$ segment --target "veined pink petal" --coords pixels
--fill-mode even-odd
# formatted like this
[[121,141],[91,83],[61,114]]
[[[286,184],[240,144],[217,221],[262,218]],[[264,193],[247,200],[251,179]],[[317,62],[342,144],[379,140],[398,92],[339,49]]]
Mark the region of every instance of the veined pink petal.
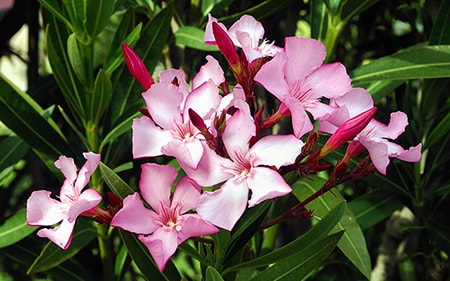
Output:
[[202,144],[200,140],[192,137],[184,140],[178,140],[176,139],[169,142],[169,143],[162,147],[161,151],[166,155],[175,157],[180,164],[183,163],[182,166],[189,166],[193,168],[197,168],[199,162],[203,154],[204,149]]
[[99,194],[97,190],[93,189],[87,189],[81,193],[79,198],[74,202],[68,213],[67,218],[68,221],[71,222],[75,221],[78,216],[82,213],[91,209],[98,205],[101,201],[103,197]]
[[36,191],[33,191],[27,201],[27,225],[37,226],[36,225],[50,226],[59,222],[64,219],[65,215],[65,211],[66,205],[63,203],[50,197],[51,192],[46,190],[40,190]]
[[142,196],[147,203],[158,213],[160,213],[161,205],[162,201],[166,207],[170,207],[170,196],[171,188],[178,174],[176,169],[174,167],[166,165],[161,165],[153,163],[145,163],[140,166],[142,170],[139,184]]
[[411,162],[416,162],[420,161],[421,158],[422,144],[418,144],[417,146],[411,147],[407,150],[404,150],[397,153],[393,155],[392,154],[389,156],[397,158],[404,161]]
[[163,129],[167,129],[171,128],[173,120],[181,121],[181,111],[180,106],[183,100],[183,95],[179,91],[178,87],[172,84],[158,83],[153,85],[150,89],[142,94],[147,106],[147,108],[151,116],[155,123],[162,127]]
[[302,80],[314,70],[321,65],[326,56],[326,50],[324,45],[319,41],[314,39],[298,37],[286,37],[285,40],[285,47],[284,47],[287,57],[285,69],[283,72],[286,76],[287,83],[290,85],[295,84],[297,80]]
[[87,185],[89,181],[92,174],[94,173],[98,166],[100,162],[101,155],[91,152],[85,152],[87,153],[83,153],[83,155],[86,160],[85,164],[81,167],[78,173],[74,187],[79,192]]
[[[228,31],[231,36],[237,38],[237,39],[241,38],[243,33],[247,34],[250,40],[251,46],[254,47],[258,46],[260,39],[263,39],[264,35],[264,28],[261,23],[251,16],[249,15],[244,15],[232,25]],[[239,41],[242,46],[242,43],[239,39]]]
[[291,114],[291,120],[294,134],[297,138],[301,138],[304,135],[312,130],[313,126],[304,108],[300,102],[295,98],[290,96],[286,96],[281,106],[287,106]]
[[407,116],[404,112],[399,111],[391,113],[390,117],[390,121],[388,125],[387,126],[379,122],[377,122],[378,126],[377,127],[377,131],[376,136],[378,137],[382,137],[394,140],[401,134],[405,131],[405,128],[408,124],[408,118]]
[[317,101],[309,102],[304,105],[304,109],[308,112],[313,116],[313,120],[320,120],[325,116],[332,114],[332,113],[337,109],[327,104],[323,103],[318,100]]
[[177,203],[181,203],[181,207],[180,212],[182,214],[192,209],[196,208],[197,203],[200,196],[200,192],[197,188],[196,183],[191,179],[186,176],[183,176],[178,183],[173,194],[172,201],[172,206]]
[[171,256],[174,254],[178,246],[177,239],[177,231],[173,228],[158,228],[153,234],[149,236],[139,235],[138,237],[141,242],[145,244],[153,258],[160,271],[162,272]]
[[181,230],[178,234],[178,244],[180,244],[189,238],[213,234],[219,232],[219,229],[214,226],[208,222],[202,219],[199,215],[195,214],[187,214],[183,216],[183,225]]
[[330,98],[336,98],[342,96],[351,90],[351,82],[350,78],[347,73],[346,68],[340,63],[334,63],[322,65],[313,71],[311,74],[307,76],[303,83],[305,88],[309,88],[313,89],[313,92],[311,98],[316,99],[323,97]]
[[[183,169],[188,176],[197,182],[200,186],[212,186],[216,184],[224,181],[234,176],[233,175],[221,172],[220,166],[228,166],[232,163],[229,159],[218,156],[218,155],[204,144],[204,152],[200,161],[196,169],[188,166],[182,166]],[[182,163],[179,164],[182,165]]]
[[205,192],[200,196],[197,208],[197,213],[204,219],[221,228],[231,231],[236,223],[242,215],[247,207],[248,195],[248,187],[246,181],[238,181],[231,179],[224,183],[221,188],[212,192]]
[[278,197],[288,194],[291,190],[290,186],[287,184],[278,172],[266,167],[253,167],[250,173],[246,179],[248,186],[248,188],[252,191],[250,200],[248,202],[250,208],[268,199],[272,199]]
[[209,80],[199,86],[192,91],[187,97],[184,106],[184,110],[183,115],[186,120],[188,113],[188,109],[194,110],[197,114],[203,118],[209,118],[216,110],[220,103],[221,99],[218,87],[210,80]]
[[[343,96],[336,99],[331,100],[330,104],[335,104],[339,107],[346,107],[348,112],[348,116],[340,123],[335,123],[335,125],[340,126],[343,122],[349,118],[357,115],[373,107],[373,98],[365,89],[361,88],[354,88],[349,92]],[[333,120],[329,120],[330,122],[335,120],[336,116],[333,116]]]
[[269,135],[262,138],[255,143],[250,149],[248,153],[255,155],[255,160],[254,165],[265,165],[274,166],[278,169],[282,166],[292,164],[300,153],[304,144],[303,142],[292,135]]
[[282,52],[276,55],[268,62],[264,64],[255,76],[254,80],[264,87],[268,91],[276,97],[281,101],[284,100],[285,96],[289,94],[289,86],[285,78],[285,66],[287,58],[285,53]]
[[71,222],[67,221],[68,220],[63,220],[60,225],[57,226],[53,228],[44,228],[38,231],[37,234],[39,237],[46,238],[50,239],[53,242],[58,246],[64,250],[68,248],[72,239],[72,235],[75,223],[75,221]]
[[161,71],[159,79],[159,83],[166,84],[170,84],[176,81],[179,89],[179,92],[181,92],[184,98],[188,93],[189,91],[189,86],[185,79],[185,74],[182,70],[178,69],[172,69],[174,68],[170,69],[169,69]]
[[77,168],[74,162],[73,158],[68,157],[64,156],[60,156],[57,161],[55,161],[54,165],[62,172],[68,182],[69,182],[72,186],[75,181],[77,177]]
[[255,135],[256,128],[247,103],[243,101],[236,101],[236,105],[240,108],[227,121],[227,125],[224,132],[222,137],[225,147],[230,154],[233,151],[239,151],[244,154],[247,152],[249,145],[249,141],[251,137]]
[[224,73],[220,65],[216,59],[209,55],[207,55],[206,58],[207,59],[207,63],[200,67],[200,69],[193,79],[192,84],[192,88],[195,89],[205,82],[209,81],[210,79],[214,84],[214,85],[218,86],[225,81]]
[[134,193],[124,198],[123,207],[116,213],[111,222],[110,225],[114,227],[118,227],[125,230],[135,233],[140,234],[149,234],[153,232],[160,227],[155,221],[158,215],[156,213],[145,207],[138,193]]
[[377,141],[373,141],[367,138],[363,137],[359,137],[358,140],[367,150],[369,152],[370,158],[373,164],[378,171],[379,172],[384,175],[386,174],[386,168],[390,162],[388,152],[388,146],[385,142]]
[[167,130],[163,130],[156,126],[152,120],[146,116],[142,116],[144,117],[137,118],[133,120],[132,131],[132,144],[133,156],[134,158],[153,157],[162,155],[162,147],[172,140],[172,136],[171,132]]

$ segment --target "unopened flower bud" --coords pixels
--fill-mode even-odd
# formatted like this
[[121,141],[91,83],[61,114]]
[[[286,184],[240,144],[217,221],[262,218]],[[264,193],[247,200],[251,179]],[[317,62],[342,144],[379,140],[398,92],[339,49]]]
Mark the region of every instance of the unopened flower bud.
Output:
[[122,43],[122,49],[125,59],[125,61],[130,72],[146,91],[155,83],[151,76],[140,57],[138,56],[130,46],[125,43]]
[[234,44],[228,34],[218,24],[214,22],[212,25],[213,32],[215,39],[217,45],[222,53],[223,54],[233,70],[235,70],[238,66],[239,68],[239,57],[234,45]]

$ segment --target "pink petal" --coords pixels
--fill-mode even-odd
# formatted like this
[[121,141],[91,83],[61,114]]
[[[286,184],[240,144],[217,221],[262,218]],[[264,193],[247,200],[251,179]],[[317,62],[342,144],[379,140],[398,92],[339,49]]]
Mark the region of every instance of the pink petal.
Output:
[[250,173],[247,177],[247,183],[250,190],[252,191],[250,200],[248,202],[250,208],[268,199],[272,199],[278,197],[288,194],[291,190],[290,186],[287,184],[278,172],[266,167],[253,167]]
[[54,165],[62,172],[66,179],[71,185],[75,182],[77,175],[77,168],[72,158],[64,156],[60,156],[57,161],[55,161]]
[[66,221],[68,220],[63,220],[60,225],[57,226],[49,229],[45,228],[38,231],[37,234],[39,237],[46,238],[50,239],[53,242],[58,246],[64,250],[68,248],[72,239],[72,235],[75,223],[75,221],[71,222]]
[[168,261],[175,252],[178,246],[177,237],[177,233],[175,229],[166,227],[157,229],[153,234],[149,236],[139,235],[138,237],[141,242],[145,244],[153,258],[156,264],[161,272],[163,271]]
[[98,166],[100,162],[101,155],[91,152],[86,152],[88,153],[83,153],[83,155],[86,160],[85,164],[82,166],[78,173],[78,175],[74,186],[77,191],[80,192],[88,183],[92,174],[94,173]]
[[351,81],[346,71],[346,68],[340,63],[334,63],[332,64],[322,65],[309,75],[305,78],[303,87],[313,89],[313,94],[310,98],[319,98],[323,97],[330,98],[336,98],[342,96],[351,90]]
[[193,168],[197,168],[199,162],[203,154],[204,149],[202,144],[200,140],[193,138],[182,140],[183,141],[177,140],[173,140],[166,145],[162,147],[161,151],[166,155],[175,157],[180,164],[182,163],[183,166],[188,166]]
[[411,147],[407,150],[404,150],[400,152],[395,155],[390,155],[391,157],[395,157],[401,160],[409,162],[416,162],[420,161],[421,157],[422,144],[418,144],[417,146]]
[[192,109],[200,116],[204,118],[209,118],[216,110],[220,103],[221,99],[218,87],[210,80],[205,82],[191,92],[187,97],[185,102],[183,116],[188,116],[188,109]]
[[294,163],[295,159],[300,153],[304,144],[303,142],[292,135],[269,135],[262,138],[255,143],[250,149],[249,153],[255,155],[255,160],[254,165],[265,165],[274,166],[278,169],[282,166],[288,165]]
[[200,67],[200,69],[193,79],[192,84],[193,89],[195,89],[205,82],[212,80],[215,85],[218,86],[225,81],[224,73],[220,65],[216,59],[209,55],[206,56],[207,62],[207,63]]
[[281,101],[283,100],[285,96],[289,94],[289,86],[285,78],[285,66],[287,58],[285,53],[279,53],[273,57],[270,61],[264,64],[255,76],[254,80],[260,84],[268,91],[276,97]]
[[170,84],[176,81],[178,86],[179,92],[181,92],[184,97],[188,94],[189,88],[189,86],[185,78],[185,73],[181,70],[171,68],[173,69],[169,69],[161,71],[160,76],[159,83],[168,84]]
[[314,39],[297,37],[285,37],[285,46],[284,48],[287,56],[287,60],[284,73],[288,84],[291,85],[295,84],[297,80],[302,80],[314,70],[321,65],[326,56],[326,50],[324,45],[319,41]]
[[142,94],[147,106],[147,108],[154,122],[164,129],[170,129],[173,120],[181,121],[181,116],[180,105],[183,100],[183,95],[179,92],[178,87],[172,84],[165,84],[159,83],[153,85],[150,89]]
[[248,197],[248,188],[245,180],[238,183],[235,179],[231,179],[223,184],[221,188],[212,192],[206,192],[201,195],[198,202],[197,213],[204,219],[221,228],[231,231],[234,226],[246,209]]
[[358,140],[368,151],[372,162],[375,167],[378,171],[379,172],[384,175],[386,174],[386,168],[388,165],[390,161],[388,155],[388,145],[382,142],[376,142],[368,139],[364,137],[359,137]]
[[165,145],[172,140],[172,135],[170,131],[159,129],[149,117],[143,116],[144,117],[137,118],[133,120],[132,131],[132,144],[133,156],[136,160],[136,158],[148,157],[153,157],[162,155],[161,147]]
[[110,225],[114,227],[118,227],[125,230],[135,233],[140,234],[149,234],[154,232],[154,231],[161,226],[156,222],[157,214],[145,207],[138,193],[134,193],[124,198],[123,207],[116,213],[111,222]]
[[388,125],[386,127],[384,124],[380,123],[377,129],[377,133],[376,136],[390,139],[394,140],[405,131],[405,128],[408,124],[408,118],[407,116],[404,112],[398,111],[396,112],[391,113],[390,117],[390,121]]
[[183,225],[181,230],[178,234],[178,244],[180,244],[189,238],[213,234],[219,232],[219,229],[214,226],[208,222],[202,219],[199,215],[195,214],[188,214],[183,216]]
[[304,109],[310,113],[313,117],[313,120],[320,120],[325,116],[332,114],[335,110],[335,108],[323,103],[318,100],[316,101],[311,101],[304,104]]
[[169,199],[172,185],[174,182],[178,174],[176,169],[174,167],[166,165],[161,165],[153,163],[145,163],[141,165],[142,172],[141,173],[140,183],[139,184],[142,196],[147,203],[158,213],[159,213],[161,205],[159,204],[164,204],[164,206],[169,207],[170,205],[170,201]]
[[183,176],[178,183],[173,194],[172,201],[172,206],[178,202],[181,203],[181,207],[180,212],[182,214],[196,207],[199,196],[200,198],[200,193],[195,182],[191,178],[190,180],[187,176]]
[[102,200],[102,196],[99,194],[97,190],[93,189],[88,189],[83,192],[82,192],[80,196],[77,200],[78,201],[74,202],[68,213],[68,217],[67,218],[69,222],[71,222],[75,221],[78,216],[82,213],[91,209],[97,206]]
[[228,166],[232,165],[229,159],[218,156],[217,154],[204,144],[204,152],[200,161],[196,169],[188,166],[183,166],[182,162],[180,164],[187,176],[188,176],[197,182],[200,186],[212,186],[216,184],[224,181],[228,179],[234,175],[227,174],[221,171],[220,167],[224,165]]
[[[353,117],[373,107],[373,99],[371,95],[365,89],[361,88],[353,88],[350,92],[339,98],[334,100],[337,106],[341,107],[345,106],[347,108],[349,116],[347,118]],[[339,126],[341,124],[335,124]]]
[[228,152],[231,153],[234,151],[239,151],[244,154],[247,152],[250,138],[255,135],[256,128],[247,103],[240,101],[236,101],[236,106],[237,104],[239,110],[236,111],[231,118],[228,119],[226,127],[224,132],[222,136],[225,146]]
[[257,47],[259,43],[259,40],[263,38],[265,32],[263,27],[261,23],[251,16],[249,15],[244,15],[232,25],[228,31],[231,36],[237,38],[243,48],[245,46],[242,41],[238,39],[244,39],[241,37],[249,37],[243,40],[250,40],[246,43],[251,47]]
[[35,226],[35,225],[50,226],[54,224],[59,222],[65,218],[65,204],[61,203],[61,202],[50,197],[51,192],[46,190],[40,190],[36,191],[33,191],[27,201],[27,224]]
[[300,138],[307,133],[308,133],[314,128],[305,110],[300,102],[295,98],[290,96],[286,96],[283,104],[288,107],[291,114],[292,123],[294,134],[297,138]]

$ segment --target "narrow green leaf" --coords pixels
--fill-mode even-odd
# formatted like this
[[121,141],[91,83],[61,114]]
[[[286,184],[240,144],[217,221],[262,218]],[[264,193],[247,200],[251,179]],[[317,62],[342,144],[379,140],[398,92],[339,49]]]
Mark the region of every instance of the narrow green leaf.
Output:
[[94,85],[94,90],[89,102],[89,114],[88,118],[96,124],[100,119],[104,113],[107,108],[109,107],[112,96],[112,84],[109,75],[101,68],[97,75]]
[[226,269],[223,273],[225,274],[229,272],[246,268],[255,268],[269,265],[278,261],[289,257],[296,254],[298,250],[303,248],[307,245],[324,237],[333,229],[340,220],[346,207],[345,202],[341,202],[329,212],[316,224],[305,233],[297,238],[293,241],[267,254],[239,264]]
[[114,9],[115,1],[109,0],[86,0],[86,19],[84,23],[87,32],[92,39],[103,30],[110,19]]
[[388,193],[384,190],[380,188],[373,191],[363,195],[350,202],[348,206],[355,215],[358,223],[363,230],[368,228],[378,223],[387,218],[396,210],[400,209],[404,205],[398,198],[398,197]]
[[125,245],[122,245],[119,250],[116,256],[115,263],[114,271],[115,271],[116,280],[123,280],[123,277],[126,272],[131,261],[131,257],[128,254],[128,253],[127,249]]
[[324,261],[331,253],[342,236],[344,232],[340,231],[319,240],[319,239],[305,245],[294,255],[279,261],[259,274],[250,280],[252,281],[281,280],[290,280],[294,281],[301,280],[307,276],[311,272],[324,262]]
[[[341,0],[324,0],[325,3],[328,9],[330,14],[333,18],[337,16],[341,4]],[[348,1],[343,1],[346,2]]]
[[356,86],[366,83],[381,80],[404,80],[426,78],[435,78],[450,77],[450,45],[438,45],[436,46],[417,46],[403,50],[392,55],[375,60],[368,64],[360,66],[351,73],[353,85]]
[[35,231],[38,227],[32,227],[27,225],[26,216],[26,209],[21,209],[12,216],[5,221],[0,227],[0,249],[13,244],[17,242],[26,237]]
[[176,31],[174,35],[175,35],[175,39],[177,44],[186,46],[195,49],[205,51],[217,51],[219,50],[217,46],[211,46],[204,43],[204,37],[205,31],[196,27],[192,26],[183,26]]
[[75,33],[73,33],[68,37],[67,42],[67,53],[70,63],[75,74],[78,79],[82,84],[86,85],[87,83],[86,75],[91,75],[91,73],[87,74],[85,70],[85,66],[81,57],[81,55],[78,44],[77,38]]
[[42,6],[46,8],[49,11],[56,17],[61,21],[70,29],[72,28],[71,25],[71,24],[63,13],[59,3],[55,0],[38,0]]
[[71,243],[68,249],[63,250],[50,241],[43,249],[40,254],[33,263],[28,270],[27,273],[28,274],[46,271],[58,265],[72,257],[76,254],[93,240],[97,237],[97,232],[91,221],[81,220],[83,219],[78,219],[74,229]]
[[118,196],[122,199],[131,194],[135,192],[131,187],[127,184],[113,171],[107,166],[105,164],[101,162],[99,166],[100,170],[100,171],[105,182],[114,194]]
[[[371,270],[371,262],[364,236],[359,225],[358,224],[354,215],[348,207],[336,228],[337,231],[344,230],[345,232],[338,244],[338,247],[363,275],[369,279]],[[333,190],[333,193],[329,192],[322,195],[305,206],[308,208],[314,210],[314,214],[322,218],[327,213],[335,206],[344,200],[338,190]],[[292,187],[293,193],[300,201],[304,200],[318,190],[325,183],[325,179],[313,175],[311,180],[303,178],[296,182]]]
[[450,36],[448,36],[450,29],[450,12],[449,14],[450,6],[450,0],[442,0],[436,18],[431,30],[429,40],[429,45],[439,45],[446,44],[446,45],[450,44]]
[[208,266],[206,270],[206,281],[224,281],[224,280],[219,272],[214,268],[210,266]]
[[[60,155],[73,155],[72,149],[67,142],[51,124],[41,116],[43,112],[33,100],[30,96],[18,89],[0,73],[0,120],[11,130],[22,139],[26,141],[30,146],[56,159]],[[36,110],[41,110],[40,112]]]
[[344,4],[343,5],[341,11],[341,19],[346,22],[348,22],[352,17],[361,13],[379,1],[380,0],[347,0],[342,3]]
[[433,128],[431,132],[428,136],[424,145],[424,148],[428,148],[434,144],[438,143],[443,137],[447,136],[450,131],[450,111],[445,117],[441,119],[439,123]]
[[324,0],[312,0],[311,3],[311,37],[318,40],[323,41],[326,36],[326,33],[328,25],[328,15],[327,8],[324,2]]
[[142,115],[140,112],[136,111],[135,114],[131,115],[109,131],[102,141],[100,147],[100,151],[102,151],[105,146],[109,143],[115,140],[120,136],[130,131],[131,129],[133,119],[138,117]]
[[368,86],[364,88],[371,94],[375,104],[376,104],[381,101],[384,97],[390,94],[398,87],[404,83],[404,81],[398,80],[381,80],[372,83]]
[[17,136],[11,135],[13,136],[9,136],[0,143],[0,171],[2,171],[8,167],[15,164],[23,158],[25,154],[30,150],[30,146]]

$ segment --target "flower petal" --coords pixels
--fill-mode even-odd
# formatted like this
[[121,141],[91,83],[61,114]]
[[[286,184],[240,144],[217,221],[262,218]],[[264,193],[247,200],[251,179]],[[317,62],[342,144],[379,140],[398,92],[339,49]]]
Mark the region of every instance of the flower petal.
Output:
[[199,71],[195,76],[192,81],[192,85],[193,89],[195,89],[205,82],[209,81],[210,79],[214,84],[214,85],[218,86],[222,83],[225,82],[224,72],[219,63],[216,59],[209,55],[206,56],[207,62],[207,63],[202,66],[201,66]]
[[75,182],[77,175],[77,168],[74,162],[73,158],[68,157],[64,156],[60,156],[57,161],[55,161],[54,165],[62,172],[66,179],[71,185]]
[[36,191],[33,191],[27,201],[27,224],[35,226],[38,225],[46,226],[50,226],[63,220],[65,216],[65,204],[61,203],[61,202],[50,197],[51,192],[46,190],[40,190]]
[[162,155],[161,147],[165,145],[172,140],[172,134],[166,130],[162,130],[154,124],[154,123],[149,117],[143,116],[144,117],[137,118],[133,120],[132,131],[132,144],[133,156],[136,160],[136,158],[148,157],[153,157]]
[[178,234],[178,244],[180,244],[189,238],[213,234],[219,232],[219,229],[214,226],[208,222],[202,219],[199,215],[195,214],[187,214],[183,216],[183,225],[181,230]]
[[253,167],[250,173],[247,177],[248,188],[252,191],[250,200],[248,202],[250,208],[268,199],[271,199],[285,195],[291,192],[291,188],[284,180],[278,172],[266,167]]
[[304,108],[300,102],[296,98],[287,95],[283,101],[283,105],[285,105],[289,110],[291,114],[291,120],[295,137],[300,138],[304,135],[312,130],[313,126]]
[[185,102],[183,115],[186,122],[186,116],[189,116],[188,111],[190,109],[194,110],[197,114],[203,118],[210,118],[212,114],[216,112],[216,108],[219,106],[221,99],[218,87],[210,80],[205,82],[198,87],[193,90],[187,97]]
[[172,207],[174,204],[181,203],[181,207],[180,212],[182,214],[196,207],[200,193],[199,189],[196,187],[198,186],[193,180],[186,176],[183,176],[178,183],[174,191],[172,199]]
[[150,89],[142,94],[143,97],[147,106],[147,108],[154,122],[164,129],[170,129],[172,124],[173,120],[181,121],[181,115],[180,106],[183,100],[183,95],[179,91],[178,87],[170,83],[159,83],[153,85]]
[[372,162],[375,167],[378,171],[379,172],[384,175],[386,174],[386,168],[390,162],[388,152],[388,146],[386,143],[379,141],[373,141],[365,137],[359,137],[358,140],[368,151]]
[[125,197],[123,203],[123,207],[116,213],[111,222],[110,225],[114,227],[118,227],[131,232],[139,234],[149,234],[154,232],[154,231],[161,226],[155,222],[156,217],[157,219],[157,214],[145,207],[138,193],[136,192],[132,194]]
[[289,95],[289,86],[286,81],[284,72],[287,58],[285,53],[279,53],[272,58],[269,62],[265,63],[257,73],[254,78],[254,80],[264,87],[268,91],[276,97],[281,101],[284,99],[285,95]]
[[68,217],[67,218],[69,222],[71,222],[75,221],[78,216],[82,213],[91,209],[97,206],[102,200],[102,196],[99,194],[97,190],[93,189],[88,189],[83,192],[82,192],[80,196],[73,204],[70,209],[68,213]]
[[[351,90],[351,81],[349,76],[346,71],[346,68],[340,63],[333,63],[331,64],[322,65],[309,75],[305,78],[303,87],[313,89],[313,93],[311,98],[319,98],[323,97],[330,98],[336,98],[342,96]],[[330,82],[323,82],[328,81]]]
[[248,188],[245,181],[238,182],[232,178],[223,184],[221,188],[212,192],[206,192],[201,195],[198,202],[197,213],[204,219],[221,228],[231,231],[234,226],[246,209],[248,198]]
[[145,163],[140,166],[142,170],[139,184],[142,196],[147,203],[158,213],[160,213],[161,204],[164,204],[165,208],[170,206],[170,198],[169,200],[172,185],[174,182],[178,174],[176,169],[174,167],[166,165],[161,165],[153,163]]
[[300,153],[304,144],[303,142],[292,135],[269,135],[262,138],[255,143],[250,149],[249,153],[255,155],[255,160],[254,165],[265,165],[274,166],[278,169],[282,166],[288,165],[294,163],[295,159]]
[[164,155],[171,156],[175,157],[180,164],[180,165],[192,167],[192,168],[196,169],[201,158],[203,154],[204,149],[202,144],[200,140],[194,138],[190,138],[182,141],[178,140],[174,140],[170,142],[166,145],[162,147],[162,151]]
[[101,155],[91,152],[86,152],[88,153],[83,153],[83,155],[86,160],[85,164],[82,166],[78,173],[78,175],[74,186],[76,190],[80,193],[81,193],[81,191],[88,183],[92,174],[94,173],[98,166],[100,162]]
[[149,236],[139,235],[138,237],[141,242],[145,244],[153,258],[156,264],[161,272],[163,271],[168,261],[175,252],[178,246],[177,239],[177,233],[175,229],[166,227],[157,229],[153,234]]
[[68,220],[63,220],[60,225],[57,226],[53,228],[45,228],[38,231],[37,234],[39,237],[46,238],[50,239],[53,242],[58,246],[64,250],[68,248],[72,239],[72,235],[75,224],[75,221],[71,222],[67,221]]
[[404,112],[398,111],[396,112],[391,113],[390,117],[390,121],[388,125],[387,126],[381,123],[377,127],[377,132],[376,136],[390,139],[394,140],[401,134],[405,131],[405,128],[408,124],[408,118],[407,116]]
[[224,144],[227,150],[231,155],[233,151],[240,151],[243,155],[248,151],[249,141],[255,134],[256,129],[253,118],[250,113],[250,108],[249,110],[248,104],[242,101],[236,101],[236,105],[238,106],[238,110],[227,120],[227,124],[224,132],[222,136]]

